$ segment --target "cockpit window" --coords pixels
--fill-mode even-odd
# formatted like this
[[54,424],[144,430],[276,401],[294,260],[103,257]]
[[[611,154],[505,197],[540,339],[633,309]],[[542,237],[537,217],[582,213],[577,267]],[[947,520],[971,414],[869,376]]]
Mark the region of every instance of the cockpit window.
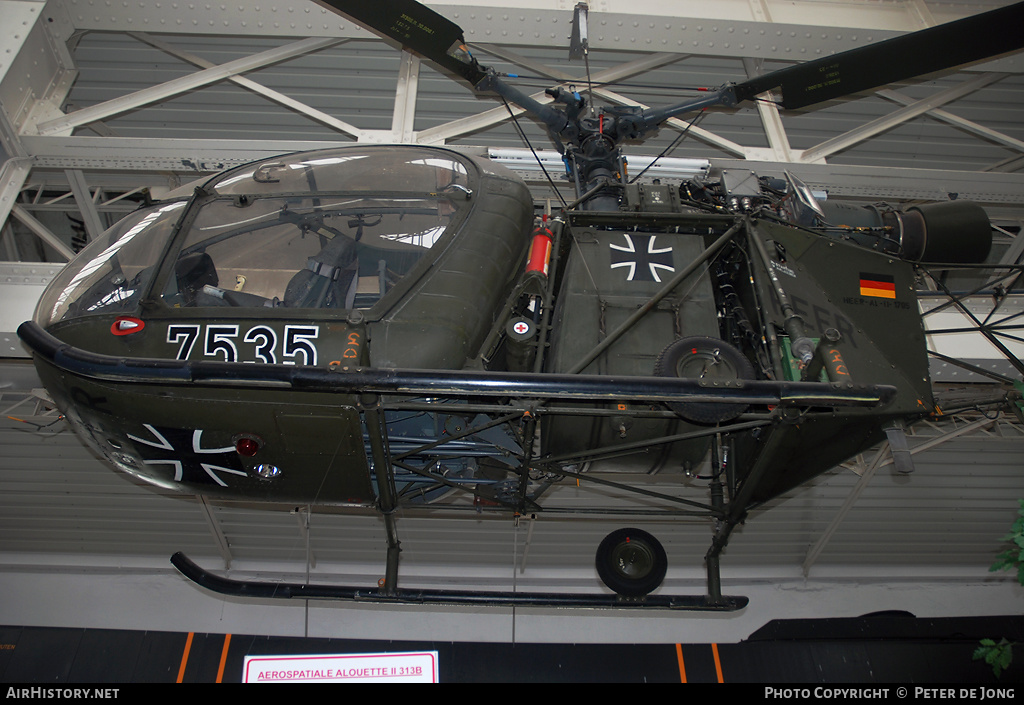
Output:
[[459,156],[441,150],[401,147],[365,151],[358,147],[302,154],[264,161],[228,172],[207,184],[204,190],[213,197],[195,214],[162,295],[166,304],[176,307],[309,308],[369,309],[395,286],[441,238],[472,192],[471,171]]
[[291,193],[385,193],[398,191],[406,193],[452,193],[469,189],[469,173],[465,163],[454,154],[423,149],[394,147],[390,149],[377,147],[370,153],[354,148],[296,155],[263,161],[228,172],[209,186],[219,195],[257,195]]
[[207,306],[368,309],[387,293],[438,242],[457,206],[445,198],[397,198],[385,200],[358,197],[320,196],[313,198],[260,198],[243,205],[234,200],[215,200],[202,208],[192,225],[163,295],[166,302],[175,307]]
[[70,264],[60,272],[37,306],[35,320],[43,327],[63,319],[96,313],[108,314],[133,311],[156,272],[158,261],[187,202],[177,201],[138,211],[127,216],[91,244]]

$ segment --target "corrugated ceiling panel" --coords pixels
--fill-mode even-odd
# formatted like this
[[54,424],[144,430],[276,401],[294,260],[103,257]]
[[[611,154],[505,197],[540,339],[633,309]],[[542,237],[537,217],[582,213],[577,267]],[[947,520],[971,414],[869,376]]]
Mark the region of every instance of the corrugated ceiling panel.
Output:
[[25,425],[6,419],[0,425],[0,541],[0,551],[118,554],[157,554],[180,549],[173,547],[204,548],[210,541],[197,504],[137,485],[124,475],[105,470],[69,430],[32,432]]
[[[351,41],[345,44],[246,74],[254,80],[365,130],[390,128],[401,53],[377,41]],[[228,82],[223,82],[105,121],[120,135],[195,138],[349,139],[327,128]],[[828,157],[830,162],[900,167],[982,169],[1017,153],[931,118],[922,116]],[[76,107],[84,107],[192,72],[192,66],[127,36],[92,32],[81,39],[74,55],[81,72],[68,101]],[[636,76],[610,87],[631,99],[651,105],[673,104],[691,93],[685,89],[742,80],[745,75],[739,59],[690,57]],[[877,97],[840,101],[785,116],[787,136],[793,149],[808,149],[898,109],[895,104]],[[491,98],[474,94],[467,85],[421,66],[415,127],[419,131],[502,105]],[[946,107],[949,112],[981,123],[1017,139],[1024,139],[1024,76],[1010,76]],[[245,38],[178,37],[163,38],[176,46],[219,64],[282,44],[280,40]],[[712,110],[703,119],[700,126],[744,146],[763,148],[768,144],[755,109]],[[452,140],[456,144],[520,147],[523,141],[510,124],[502,124]],[[569,62],[562,48],[516,48],[516,52],[582,79],[586,73],[582,62]],[[893,87],[915,99],[926,98],[972,77],[968,74]],[[518,83],[529,92],[540,92],[553,82],[480,51],[484,62],[525,77]],[[647,56],[638,52],[591,52],[591,74]],[[714,157],[727,155],[690,137],[673,151],[674,156]],[[679,134],[667,128],[641,145],[630,145],[632,152],[657,154]],[[552,147],[544,129],[528,118],[519,119],[536,148]],[[575,85],[581,93],[586,87],[582,80]]]
[[[0,552],[168,556],[179,549],[196,557],[218,558],[220,553],[196,500],[137,485],[129,478],[102,465],[84,449],[70,431],[38,433],[8,419],[0,431]],[[1024,437],[964,438],[915,456],[917,471],[909,476],[895,476],[890,465],[877,472],[818,558],[816,566],[872,564],[913,565],[988,565],[1000,549],[999,540],[1014,519],[1018,497],[1024,497]],[[709,521],[537,515],[531,536],[527,516],[515,528],[512,517],[446,512],[442,521],[404,512],[398,522],[405,568],[449,566],[454,570],[503,569],[519,561],[526,550],[530,570],[588,570],[601,537],[613,528],[631,524],[660,536],[675,568],[701,569],[713,527]],[[735,534],[722,560],[725,566],[798,566],[857,484],[858,476],[847,470],[836,470],[756,511]],[[297,516],[286,507],[269,510],[213,502],[213,514],[228,543],[233,561],[304,566],[307,547]],[[324,571],[345,564],[383,566],[386,541],[382,520],[371,514],[348,516],[327,508],[315,508],[310,518],[309,546]],[[571,485],[552,493],[548,500],[566,508],[586,502],[587,494]]]
[[[375,41],[353,41],[244,74],[249,78],[365,130],[390,126],[401,54]],[[121,136],[142,136],[213,139],[349,139],[335,131],[225,80],[105,121],[107,126]],[[192,73],[197,69],[153,47],[123,35],[94,33],[84,36],[74,54],[80,73],[68,102],[79,109]],[[281,40],[246,38],[194,38],[170,37],[161,39],[217,65],[282,45]]]

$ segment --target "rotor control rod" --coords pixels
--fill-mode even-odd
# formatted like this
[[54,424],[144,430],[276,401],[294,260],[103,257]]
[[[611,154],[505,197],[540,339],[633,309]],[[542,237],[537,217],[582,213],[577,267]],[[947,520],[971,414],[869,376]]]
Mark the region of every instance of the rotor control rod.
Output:
[[784,289],[778,276],[766,251],[759,231],[748,220],[748,230],[749,238],[753,243],[761,259],[762,264],[768,275],[777,298],[784,317],[783,327],[790,338],[791,349],[800,362],[801,367],[810,364],[813,358],[815,349],[813,342],[807,335],[803,319],[797,314],[790,298]]

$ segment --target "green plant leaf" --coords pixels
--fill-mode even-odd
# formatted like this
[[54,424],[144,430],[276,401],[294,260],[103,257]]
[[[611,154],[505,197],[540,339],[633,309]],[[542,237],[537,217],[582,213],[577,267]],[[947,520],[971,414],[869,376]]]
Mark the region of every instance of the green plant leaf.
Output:
[[998,663],[1003,670],[1007,669],[1010,665],[1012,661],[1012,648],[1008,645],[1000,649],[1000,654],[998,659]]

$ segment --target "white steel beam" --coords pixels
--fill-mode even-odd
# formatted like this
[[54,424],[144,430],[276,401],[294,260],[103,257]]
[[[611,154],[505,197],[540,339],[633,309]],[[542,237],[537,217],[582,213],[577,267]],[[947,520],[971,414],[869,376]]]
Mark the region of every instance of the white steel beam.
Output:
[[258,159],[299,151],[329,148],[351,143],[346,141],[238,140],[159,138],[55,137],[23,136],[22,141],[33,156],[36,168],[68,168],[94,170],[148,171],[153,172],[170,171],[180,174],[199,176]]
[[[920,14],[902,2],[823,2],[819,0],[717,0],[601,0],[591,3],[589,42],[591,51],[605,50],[686,52],[712,56],[751,57],[798,62],[862,46],[921,28]],[[114,12],[94,0],[51,0],[63,4],[70,21],[78,30],[133,31],[205,35],[369,38],[375,35],[309,0],[285,0],[279,4],[244,0],[228,3],[182,3],[140,0]],[[528,46],[568,46],[574,0],[518,0],[449,0],[425,3],[463,28],[468,42]],[[979,12],[977,6],[948,4],[931,8],[938,24]],[[1024,72],[1024,59],[1015,57],[999,61],[999,71]]]
[[[232,75],[228,80],[252,92],[279,104],[339,132],[358,139],[363,131],[350,124],[272,89],[265,87],[257,82],[242,76]],[[215,64],[174,46],[148,34],[133,32],[129,35],[164,52],[205,69],[215,68]]]
[[18,196],[29,174],[31,167],[31,160],[27,158],[10,158],[0,168],[0,225],[5,223]]
[[906,7],[910,21],[916,23],[915,30],[920,29],[924,29],[935,25],[936,23],[934,16],[931,11],[923,0],[910,0],[906,3]]
[[[774,160],[781,162],[794,162],[794,155],[784,128],[779,110],[773,99],[773,95],[770,91],[758,97],[755,103]],[[744,58],[743,65],[748,78],[752,78],[762,73],[761,69],[763,62],[754,59]]]
[[403,52],[396,91],[391,131],[395,141],[405,143],[414,142],[414,134],[415,114],[420,68],[420,59],[410,52]]
[[59,255],[70,261],[75,255],[74,251],[23,208],[15,203],[11,210],[11,214],[24,224],[35,234],[47,244],[59,253]]
[[82,218],[90,242],[98,238],[106,228],[98,212],[84,175],[81,170],[66,170],[65,172],[72,192]]
[[802,161],[809,162],[817,161],[837,152],[841,151],[947,103],[951,102],[1004,78],[1006,74],[994,73],[984,73],[938,93],[928,98],[917,101],[888,115],[870,122],[860,127],[821,143],[803,152]]
[[[416,142],[423,144],[443,144],[448,140],[491,127],[510,119],[510,114],[517,117],[526,111],[510,103],[507,110],[504,105],[494,108],[466,117],[457,119],[416,133]],[[545,105],[552,103],[552,98],[541,91],[530,96],[540,104]]]
[[[137,171],[164,174],[168,172],[195,177],[252,161],[292,152],[337,147],[350,142],[311,141],[225,140],[26,136],[21,139],[32,154],[37,168]],[[937,170],[850,165],[794,163],[785,167],[813,188],[827,190],[831,197],[906,200],[948,200],[948,193],[986,205],[1002,204],[1015,207],[1024,201],[1024,174],[1014,173]],[[782,167],[774,161],[711,159],[715,167],[748,169],[760,174],[782,176]],[[92,174],[93,181],[99,184],[100,174]]]
[[[68,71],[70,58],[65,47],[47,31],[47,23],[38,21],[44,10],[44,3],[20,0],[0,0],[0,16],[3,20],[4,30],[0,34],[0,110],[4,117],[4,122],[16,128],[21,126],[31,111],[39,104],[63,97],[73,78],[73,72]],[[8,154],[18,157],[16,147],[11,144],[13,135],[5,125],[1,136]]]
[[162,101],[188,91],[226,79],[234,75],[310,53],[340,43],[340,39],[309,38],[213,67],[80,110],[60,118],[43,121],[37,127],[39,135],[56,135],[69,134],[73,128]]
[[1012,173],[1024,168],[1024,156],[1015,156],[1003,160],[987,167],[982,171],[997,173]]
[[[1024,141],[1009,136],[1005,134],[953,114],[941,109],[933,109],[926,112],[928,116],[955,126],[978,136],[992,141],[1014,150],[1024,152]],[[879,96],[901,105],[908,106],[914,103],[914,99],[893,90],[884,89],[876,92]]]
[[11,220],[5,220],[0,227],[0,243],[3,249],[0,257],[6,261],[17,262],[21,261],[21,257],[20,252],[17,246]]

